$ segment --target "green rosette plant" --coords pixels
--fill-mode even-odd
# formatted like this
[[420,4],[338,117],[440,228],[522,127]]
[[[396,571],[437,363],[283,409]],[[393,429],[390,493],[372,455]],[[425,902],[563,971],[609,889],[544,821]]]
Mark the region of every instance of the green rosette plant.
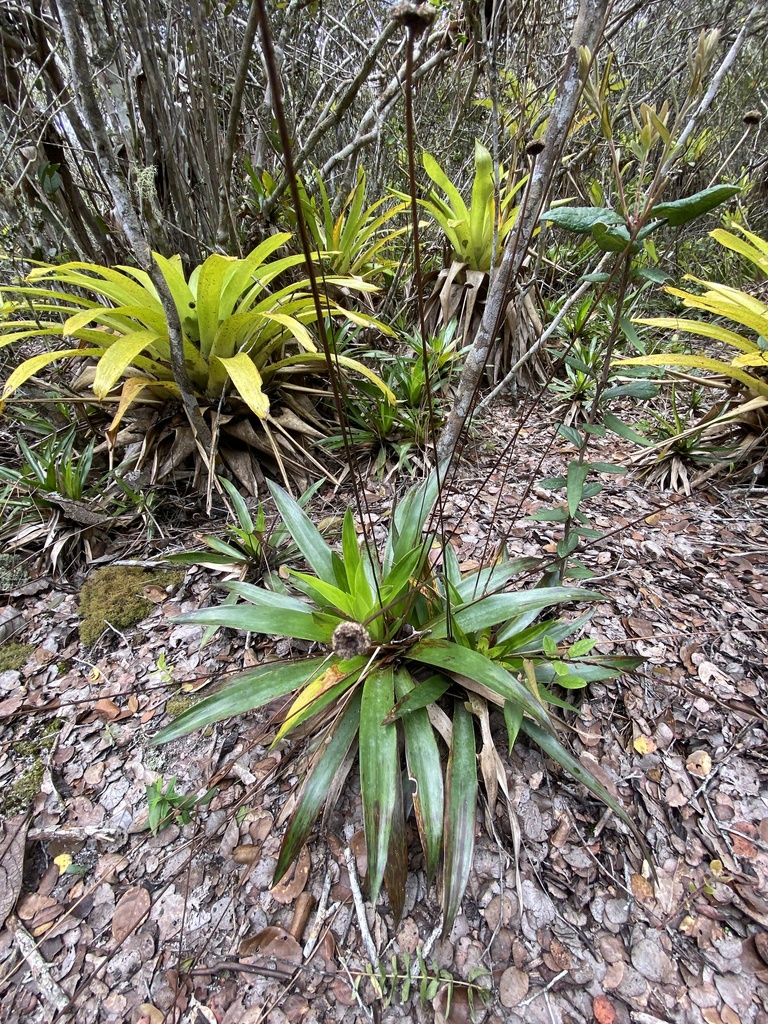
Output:
[[[230,682],[182,714],[154,737],[158,744],[283,698],[286,702],[274,742],[297,732],[314,737],[310,763],[282,842],[274,879],[282,877],[305,843],[327,799],[334,799],[357,751],[367,847],[369,896],[374,902],[384,882],[395,914],[402,910],[407,869],[404,808],[411,799],[430,881],[440,876],[444,934],[450,930],[466,886],[472,862],[478,785],[478,762],[487,789],[506,789],[506,777],[488,725],[489,708],[503,711],[511,747],[522,732],[637,832],[619,803],[559,741],[549,706],[570,707],[550,687],[580,688],[588,681],[609,679],[638,664],[638,659],[594,657],[588,638],[565,647],[566,639],[590,618],[538,620],[541,613],[560,604],[593,600],[599,595],[576,587],[547,587],[508,591],[510,581],[536,564],[534,558],[507,561],[463,575],[450,545],[444,549],[442,571],[435,570],[435,537],[425,526],[438,492],[438,474],[433,472],[426,482],[410,490],[394,511],[381,558],[366,545],[360,546],[351,510],[344,517],[340,552],[331,548],[299,505],[279,485],[270,485],[279,514],[311,571],[289,570],[291,589],[283,592],[241,582],[229,582],[227,590],[243,599],[242,604],[208,608],[181,616],[183,621],[314,641],[325,650],[304,660],[267,662]],[[475,719],[480,721],[481,749],[476,746]],[[401,750],[404,754],[408,789],[404,792]]]

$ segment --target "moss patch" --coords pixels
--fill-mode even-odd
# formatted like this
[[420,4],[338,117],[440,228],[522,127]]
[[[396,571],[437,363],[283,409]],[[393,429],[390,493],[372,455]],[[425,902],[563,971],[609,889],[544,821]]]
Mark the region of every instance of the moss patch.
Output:
[[18,775],[14,782],[0,790],[0,819],[26,811],[39,792],[43,780],[44,768],[42,754],[44,750],[50,750],[54,744],[56,735],[62,727],[64,720],[56,718],[46,723],[37,738],[21,740],[12,743],[10,748]]
[[143,596],[144,588],[150,585],[164,587],[180,583],[184,576],[183,570],[168,570],[150,571],[135,567],[112,566],[97,570],[83,585],[80,596],[80,637],[83,644],[90,645],[96,641],[106,627],[107,622],[117,629],[124,629],[134,625],[146,618],[152,610],[153,604]]
[[0,672],[11,670],[19,670],[24,666],[34,650],[34,645],[11,642],[0,646]]
[[170,717],[175,719],[190,708],[197,704],[202,699],[202,695],[197,695],[177,693],[167,701],[166,708],[166,712]]
[[16,780],[11,785],[0,792],[0,818],[10,817],[16,814],[26,811],[39,792],[43,779],[44,770],[41,758],[37,755],[28,767],[24,769]]

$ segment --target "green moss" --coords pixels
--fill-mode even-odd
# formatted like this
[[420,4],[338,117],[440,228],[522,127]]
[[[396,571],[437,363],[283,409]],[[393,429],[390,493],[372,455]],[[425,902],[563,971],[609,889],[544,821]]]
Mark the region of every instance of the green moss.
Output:
[[42,750],[49,750],[53,747],[57,733],[62,729],[63,719],[55,718],[45,724],[39,736],[35,738],[15,741],[11,745],[11,749],[16,757],[39,759]]
[[136,567],[112,566],[97,570],[83,585],[80,596],[80,637],[83,644],[90,645],[96,641],[106,627],[107,622],[119,630],[135,625],[148,616],[153,606],[143,595],[144,588],[150,585],[165,587],[183,581],[184,572],[177,570],[149,571]]
[[10,786],[0,791],[0,818],[8,817],[26,811],[39,792],[43,779],[44,770],[42,761],[38,755],[32,762]]
[[176,718],[199,702],[202,698],[198,695],[186,694],[179,692],[169,699],[166,705],[166,713],[172,718]]
[[11,642],[0,646],[0,672],[11,670],[18,670],[23,667],[34,650],[34,645]]

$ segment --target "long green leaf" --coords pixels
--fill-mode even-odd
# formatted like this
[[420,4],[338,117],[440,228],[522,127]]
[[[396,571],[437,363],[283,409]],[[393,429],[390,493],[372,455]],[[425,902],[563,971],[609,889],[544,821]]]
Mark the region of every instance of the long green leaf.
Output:
[[435,667],[451,675],[464,676],[481,684],[498,695],[500,705],[504,699],[513,701],[521,705],[527,714],[543,728],[551,730],[552,726],[545,710],[521,682],[502,667],[496,664],[483,654],[445,639],[430,639],[419,641],[408,653],[409,659]]
[[360,715],[360,772],[368,861],[368,880],[371,902],[375,904],[382,883],[388,852],[395,801],[396,776],[399,770],[397,751],[397,726],[382,724],[394,703],[393,671],[390,666],[371,671],[364,683]]
[[331,549],[307,515],[287,491],[274,482],[269,481],[268,485],[278,510],[289,531],[294,542],[318,577],[329,582],[335,578]]
[[280,880],[303,847],[324,804],[335,777],[357,736],[360,720],[361,691],[359,689],[352,697],[346,710],[339,721],[328,728],[314,757],[314,763],[304,783],[291,819],[282,842],[273,881],[273,885]]
[[317,620],[310,611],[301,612],[274,606],[237,605],[232,607],[218,606],[185,613],[172,621],[185,622],[203,625],[211,625],[275,636],[290,636],[296,639],[312,640],[327,643],[331,640],[333,629]]
[[[406,760],[409,775],[416,787],[413,799],[417,825],[425,856],[428,887],[436,876],[439,863],[442,844],[444,805],[444,791],[441,761],[433,729],[426,710],[421,706],[403,717]],[[411,675],[404,668],[395,673],[395,690],[401,706],[409,694],[416,692]]]
[[227,682],[217,691],[190,708],[151,738],[154,745],[169,742],[210,724],[245,713],[286,695],[298,687],[312,680],[324,666],[327,659],[322,657],[295,662],[277,661],[262,665]]
[[528,719],[522,719],[521,729],[549,756],[559,764],[575,779],[584,786],[596,797],[613,811],[631,831],[647,858],[648,856],[645,843],[642,835],[620,803],[562,744],[557,738],[540,728]]
[[[523,613],[536,611],[562,603],[597,599],[601,596],[595,592],[573,587],[550,587],[532,589],[509,594],[492,594],[457,609],[454,613],[452,619],[464,633],[472,633],[505,621]],[[441,638],[447,636],[447,620],[443,617],[431,626],[431,638]],[[503,630],[499,637],[504,637]]]
[[445,852],[442,905],[443,913],[443,940],[450,933],[464,894],[472,865],[474,847],[477,788],[478,783],[473,719],[463,702],[456,700],[454,708],[452,738],[446,780],[445,818],[444,822]]

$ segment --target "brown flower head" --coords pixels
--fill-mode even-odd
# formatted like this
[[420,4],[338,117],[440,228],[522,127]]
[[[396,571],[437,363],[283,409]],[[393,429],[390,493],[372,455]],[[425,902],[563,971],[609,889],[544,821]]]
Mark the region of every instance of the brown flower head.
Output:
[[366,654],[371,644],[370,636],[364,626],[356,622],[346,621],[340,623],[334,631],[332,638],[332,650],[340,657],[345,660]]
[[402,0],[391,9],[391,17],[399,22],[417,36],[421,35],[434,21],[437,11],[428,3],[415,3],[410,0]]

